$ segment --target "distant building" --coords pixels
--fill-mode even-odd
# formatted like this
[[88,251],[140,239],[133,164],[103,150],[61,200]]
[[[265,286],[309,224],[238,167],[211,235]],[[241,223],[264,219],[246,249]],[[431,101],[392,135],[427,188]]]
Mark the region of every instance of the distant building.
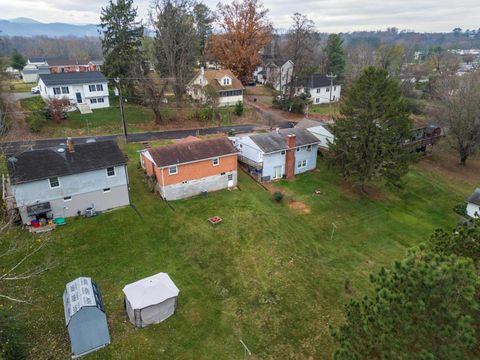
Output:
[[291,60],[287,60],[283,65],[279,67],[275,63],[271,62],[265,65],[266,71],[266,77],[265,82],[270,84],[275,89],[285,94],[287,87],[291,82],[293,78],[293,72],[294,64]]
[[229,70],[204,70],[203,67],[201,69],[187,85],[187,93],[195,100],[204,103],[207,99],[206,87],[211,86],[218,95],[218,106],[229,106],[234,105],[239,102],[243,102],[243,97],[244,87],[239,79]]
[[26,65],[24,67],[21,72],[22,78],[25,83],[38,83],[39,75],[44,74],[50,74],[50,69],[48,64],[44,58],[34,57],[36,58],[29,58]]
[[53,148],[25,151],[8,158],[7,163],[9,178],[6,185],[8,198],[13,202],[14,206],[8,206],[17,208],[24,224],[28,224],[33,220],[63,218],[85,213],[86,208],[91,207],[98,211],[103,211],[129,205],[128,184],[128,177],[125,156],[114,141],[103,141],[74,145],[72,139],[67,139],[67,144]]
[[78,60],[56,59],[49,59],[48,64],[50,68],[51,73],[76,72],[83,72],[100,71],[104,61],[98,60],[93,61],[87,60],[80,61]]
[[305,94],[309,95],[313,104],[327,104],[331,102],[336,102],[340,100],[341,92],[341,85],[337,82],[333,80],[333,86],[330,79],[326,75],[320,74],[313,74],[303,80],[299,80],[297,85],[295,87],[295,95]]
[[82,108],[93,109],[109,107],[109,102],[108,81],[101,72],[66,72],[55,74],[41,74],[38,83],[40,90],[40,94],[45,101],[54,98],[60,99],[67,98],[72,105],[76,105],[82,112]]

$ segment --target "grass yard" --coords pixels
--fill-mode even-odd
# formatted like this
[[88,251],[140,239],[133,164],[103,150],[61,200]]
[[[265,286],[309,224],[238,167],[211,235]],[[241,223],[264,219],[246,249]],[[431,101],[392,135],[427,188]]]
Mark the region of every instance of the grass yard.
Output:
[[31,88],[37,86],[37,83],[25,83],[23,80],[19,79],[11,79],[13,80],[6,81],[4,85],[5,91],[8,92],[31,92]]
[[[130,207],[88,219],[70,219],[68,225],[50,234],[52,243],[33,260],[55,259],[58,265],[29,283],[15,288],[12,294],[33,299],[33,305],[15,305],[15,312],[28,331],[28,343],[31,359],[68,358],[70,345],[64,325],[62,294],[65,283],[79,276],[91,276],[98,282],[104,298],[112,342],[110,346],[91,355],[88,359],[240,359],[243,354],[240,339],[253,351],[252,359],[321,359],[331,357],[333,347],[328,326],[338,324],[342,317],[342,305],[352,297],[360,298],[369,292],[368,274],[404,256],[408,248],[426,239],[436,227],[453,227],[458,220],[451,209],[473,189],[464,182],[445,179],[418,165],[408,175],[405,189],[394,193],[382,188],[368,197],[355,194],[320,162],[317,170],[299,177],[291,182],[280,181],[271,186],[286,193],[283,203],[274,203],[271,193],[240,171],[239,190],[211,193],[208,197],[172,202],[173,210],[148,190],[137,164],[139,145],[128,145],[131,197],[141,217]],[[177,313],[164,323],[136,330],[124,313],[122,289],[125,284],[162,271],[168,272],[180,290]],[[222,217],[224,222],[216,226],[209,225],[207,218],[215,215]],[[353,291],[348,295],[344,288],[346,279],[350,281]],[[314,190],[320,190],[322,195],[314,195]],[[336,227],[332,237],[333,222]]]
[[[330,113],[330,108],[328,104],[324,104],[320,105],[310,105],[309,108],[309,112],[312,113],[323,115],[329,115]],[[338,104],[332,104],[332,115],[336,115],[338,111]]]

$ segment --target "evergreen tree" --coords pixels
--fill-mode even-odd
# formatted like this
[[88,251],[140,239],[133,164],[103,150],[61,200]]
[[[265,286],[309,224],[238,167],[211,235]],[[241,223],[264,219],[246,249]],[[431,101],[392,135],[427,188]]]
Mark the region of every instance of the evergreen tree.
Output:
[[214,19],[213,15],[211,11],[204,3],[199,3],[194,6],[193,11],[195,26],[197,34],[199,41],[198,47],[199,55],[198,53],[200,64],[205,67],[205,57],[207,41],[209,37],[212,33],[212,24]]
[[411,125],[406,104],[401,95],[401,88],[398,81],[388,76],[387,71],[370,67],[352,84],[340,109],[341,115],[333,127],[334,143],[330,145],[330,150],[329,164],[341,174],[345,180],[355,183],[363,189],[366,183],[377,178],[395,184],[407,172],[413,156],[408,148],[403,145],[404,139],[408,138]]
[[343,41],[337,33],[329,35],[325,49],[327,60],[326,69],[327,73],[332,73],[337,76],[337,80],[342,80],[345,69],[345,64],[346,62],[345,57],[345,53],[343,47]]
[[383,269],[370,279],[375,287],[374,296],[366,297],[361,301],[352,300],[345,308],[345,322],[332,334],[338,346],[334,359],[475,359],[478,354],[479,335],[478,331],[479,309],[477,297],[480,293],[480,279],[476,273],[471,260],[452,256],[440,255],[422,251],[412,251],[402,262],[396,262],[391,270]]
[[11,56],[11,60],[10,65],[15,69],[21,71],[26,64],[26,58],[20,53],[19,53],[17,49],[13,49]]
[[124,78],[133,77],[139,74],[142,56],[142,41],[144,28],[141,22],[136,21],[137,13],[137,8],[133,7],[133,0],[110,0],[106,8],[102,8],[100,20],[101,19],[102,46],[104,57],[104,61],[103,72],[110,78]]
[[433,252],[445,255],[454,255],[472,259],[478,269],[480,266],[480,219],[476,219],[470,224],[465,224],[458,227],[449,232],[441,229],[436,230],[433,236],[432,236],[427,244],[428,248]]

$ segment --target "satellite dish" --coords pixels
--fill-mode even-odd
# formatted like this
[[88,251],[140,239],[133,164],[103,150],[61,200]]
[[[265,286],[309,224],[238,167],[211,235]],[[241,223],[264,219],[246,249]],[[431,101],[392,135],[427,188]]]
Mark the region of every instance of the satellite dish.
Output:
[[65,148],[64,148],[61,147],[57,149],[57,152],[62,153],[66,152],[65,151]]

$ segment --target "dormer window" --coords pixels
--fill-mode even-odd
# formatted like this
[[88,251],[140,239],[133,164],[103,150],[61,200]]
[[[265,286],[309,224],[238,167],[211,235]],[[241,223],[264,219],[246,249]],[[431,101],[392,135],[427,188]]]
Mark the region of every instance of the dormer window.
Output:
[[226,85],[230,85],[231,83],[231,79],[228,77],[224,77],[223,79],[223,83],[224,87]]

